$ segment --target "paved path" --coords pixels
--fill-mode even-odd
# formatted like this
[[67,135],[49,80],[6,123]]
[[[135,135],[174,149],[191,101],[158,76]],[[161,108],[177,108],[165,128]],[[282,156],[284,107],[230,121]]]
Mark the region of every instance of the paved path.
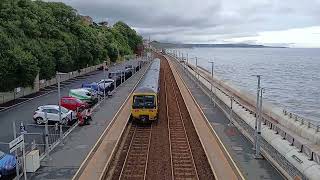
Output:
[[253,155],[254,153],[252,144],[233,126],[229,126],[229,120],[226,116],[218,107],[214,107],[210,100],[202,91],[192,79],[180,68],[178,68],[179,71],[195,99],[201,107],[212,126],[222,141],[232,157],[242,172],[246,179],[250,180],[267,179],[277,180],[284,179],[281,175],[268,161],[264,160],[258,160],[254,159]]

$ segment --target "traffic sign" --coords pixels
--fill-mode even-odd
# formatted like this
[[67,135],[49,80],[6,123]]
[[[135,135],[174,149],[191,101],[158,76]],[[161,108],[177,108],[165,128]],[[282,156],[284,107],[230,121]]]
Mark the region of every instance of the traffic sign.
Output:
[[12,152],[23,145],[24,137],[25,136],[21,135],[17,137],[17,138],[13,140],[9,143],[10,153]]

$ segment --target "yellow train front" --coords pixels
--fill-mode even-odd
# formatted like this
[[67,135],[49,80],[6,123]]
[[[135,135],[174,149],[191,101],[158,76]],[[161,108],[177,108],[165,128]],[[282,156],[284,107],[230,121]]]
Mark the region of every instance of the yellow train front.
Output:
[[141,122],[149,122],[157,120],[158,116],[158,99],[159,87],[160,65],[160,59],[156,58],[152,62],[144,76],[133,93],[131,101],[132,104],[131,109],[131,118],[134,120]]

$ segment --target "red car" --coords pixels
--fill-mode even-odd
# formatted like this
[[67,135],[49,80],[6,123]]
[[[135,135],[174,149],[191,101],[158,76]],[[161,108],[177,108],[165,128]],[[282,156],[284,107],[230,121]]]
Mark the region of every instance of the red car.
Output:
[[88,104],[74,97],[62,97],[61,100],[61,106],[73,111],[76,111],[78,107],[88,108],[89,106]]

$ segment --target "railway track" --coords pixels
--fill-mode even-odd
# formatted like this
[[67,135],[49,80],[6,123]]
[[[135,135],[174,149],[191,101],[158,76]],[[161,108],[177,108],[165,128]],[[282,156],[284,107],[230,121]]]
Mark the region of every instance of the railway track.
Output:
[[103,173],[107,175],[102,179],[135,179],[139,180],[152,179],[215,179],[206,156],[191,120],[189,113],[185,105],[168,62],[165,58],[162,57],[161,66],[160,88],[159,101],[159,118],[157,122],[147,125],[136,123],[130,123],[127,130],[127,135],[124,134],[121,145],[118,148],[117,153],[110,164]]
[[129,147],[124,163],[121,170],[119,179],[145,179],[146,177],[146,173],[148,161],[149,152],[151,139],[152,125],[148,125],[142,126],[133,124],[130,130],[130,131],[134,131],[133,132],[132,138],[130,142]]
[[199,179],[192,152],[188,138],[182,115],[177,96],[178,89],[174,85],[172,72],[168,72],[170,73],[166,73],[165,80],[166,101],[167,114],[169,134],[170,150],[171,163],[172,179]]

